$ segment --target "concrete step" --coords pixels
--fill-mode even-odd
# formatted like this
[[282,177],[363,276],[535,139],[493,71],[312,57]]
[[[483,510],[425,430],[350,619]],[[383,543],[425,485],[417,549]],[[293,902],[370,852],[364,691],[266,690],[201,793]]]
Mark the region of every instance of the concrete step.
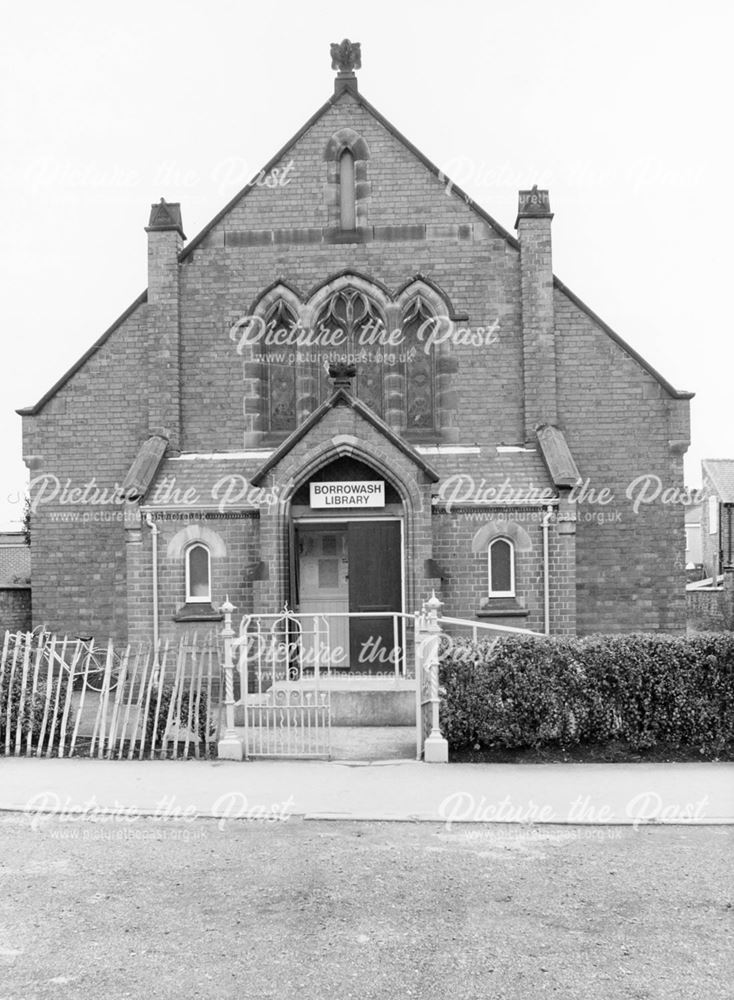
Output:
[[[332,726],[330,735],[331,751],[330,759],[334,761],[367,762],[390,760],[416,760],[416,726],[368,726],[364,727],[352,726]],[[268,746],[268,733],[264,731],[262,744],[259,740],[259,732],[257,727],[249,727],[250,747]],[[236,727],[237,735],[244,739],[245,731],[243,727]]]

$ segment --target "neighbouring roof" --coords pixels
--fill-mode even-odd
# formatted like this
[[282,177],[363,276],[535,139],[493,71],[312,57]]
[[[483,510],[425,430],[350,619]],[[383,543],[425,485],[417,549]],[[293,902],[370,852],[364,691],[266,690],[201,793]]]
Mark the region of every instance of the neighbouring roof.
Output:
[[734,459],[704,459],[702,463],[702,469],[709,479],[721,503],[734,503]]
[[[181,251],[179,259],[184,260],[193,253],[210,232],[233,208],[245,196],[256,187],[256,178],[271,170],[327,111],[348,95],[363,108],[450,190],[451,194],[463,201],[514,248],[519,251],[519,241],[471,198],[416,147],[360,93],[356,86],[345,81],[343,87],[328,99],[268,162]],[[676,390],[663,376],[554,275],[554,286],[565,295],[666,390],[673,399],[692,399],[695,393]],[[138,298],[36,404],[16,411],[21,416],[36,415],[55,394],[105,342],[139,305],[147,300],[147,289]],[[172,219],[171,227],[180,229],[180,211],[177,219]],[[166,211],[179,208],[177,204],[165,204]]]

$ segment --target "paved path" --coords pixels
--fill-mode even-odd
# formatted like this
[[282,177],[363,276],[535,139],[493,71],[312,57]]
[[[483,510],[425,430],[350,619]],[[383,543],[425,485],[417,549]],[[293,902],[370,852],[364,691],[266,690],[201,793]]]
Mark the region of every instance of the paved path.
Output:
[[734,823],[734,763],[648,764],[550,764],[546,765],[474,764],[429,765],[413,761],[357,762],[260,761],[241,763],[222,761],[103,761],[83,759],[52,759],[0,758],[0,808],[22,810],[93,814],[100,809],[141,811],[169,817],[198,815],[219,817],[264,818],[294,814],[323,818],[472,822],[597,823],[685,822],[699,824]]

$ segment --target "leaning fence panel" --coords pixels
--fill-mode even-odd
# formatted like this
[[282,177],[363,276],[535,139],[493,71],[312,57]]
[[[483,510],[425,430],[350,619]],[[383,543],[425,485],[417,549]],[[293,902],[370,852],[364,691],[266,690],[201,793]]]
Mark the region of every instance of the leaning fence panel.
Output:
[[186,636],[177,649],[161,643],[156,649],[146,643],[116,648],[112,641],[100,642],[70,637],[58,638],[41,629],[31,633],[4,633],[0,646],[0,753],[6,756],[67,757],[75,755],[111,759],[214,757],[222,713],[220,700],[222,652],[218,635]]

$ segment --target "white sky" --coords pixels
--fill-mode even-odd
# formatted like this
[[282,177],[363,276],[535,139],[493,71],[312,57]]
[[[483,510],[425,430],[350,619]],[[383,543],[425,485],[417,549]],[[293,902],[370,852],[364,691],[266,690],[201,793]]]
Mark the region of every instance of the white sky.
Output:
[[692,445],[687,458],[688,482],[698,484],[701,457],[734,457],[730,299],[734,210],[732,137],[732,6],[725,0],[608,2],[527,0],[337,3],[276,0],[260,4],[230,0],[130,0],[115,6],[82,0],[42,0],[22,6],[5,2],[0,43],[2,242],[0,393],[0,526],[18,517],[26,475],[21,459],[21,422],[14,409],[34,403],[146,287],[146,223],[151,202],[181,201],[185,231],[191,239],[334,91],[328,44],[346,36],[363,44],[359,88],[384,115],[507,229],[513,230],[518,189],[537,185],[551,189],[555,274],[678,388],[692,390]]

